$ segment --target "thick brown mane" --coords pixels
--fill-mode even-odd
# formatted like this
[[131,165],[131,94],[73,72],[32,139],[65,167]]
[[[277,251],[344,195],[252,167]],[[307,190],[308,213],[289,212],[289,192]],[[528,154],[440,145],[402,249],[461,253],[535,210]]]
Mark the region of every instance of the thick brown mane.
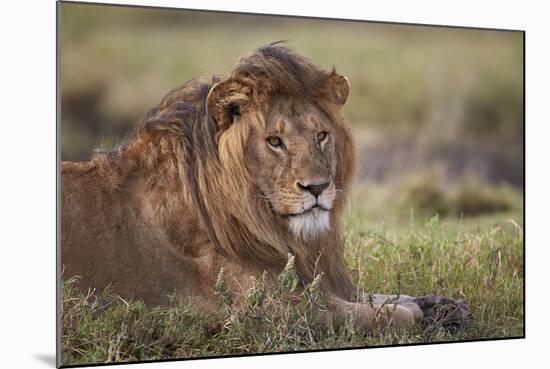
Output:
[[[341,297],[350,298],[353,289],[344,265],[342,244],[339,226],[355,165],[354,144],[340,114],[337,94],[326,86],[326,79],[335,71],[325,71],[315,66],[306,58],[296,55],[280,44],[274,44],[261,48],[242,58],[229,75],[236,92],[231,96],[240,108],[238,112],[226,110],[234,101],[224,101],[222,106],[208,104],[213,87],[225,79],[214,77],[205,80],[192,80],[170,93],[140,121],[131,140],[114,151],[97,153],[91,163],[81,170],[97,170],[109,191],[120,191],[129,179],[139,175],[148,177],[145,181],[156,220],[160,227],[174,238],[180,237],[176,231],[178,214],[183,203],[192,204],[201,225],[220,254],[230,259],[276,272],[284,267],[289,252],[295,255],[298,273],[304,282],[310,282],[315,274],[323,271],[325,287]],[[334,180],[341,196],[336,199],[330,231],[318,240],[307,242],[292,237],[277,220],[268,204],[255,187],[246,166],[245,151],[251,128],[265,126],[264,116],[273,95],[304,99],[315,104],[332,120],[340,141],[337,156],[337,174]],[[241,120],[229,127],[229,114],[240,114]],[[63,171],[75,170],[76,165],[68,166]]]

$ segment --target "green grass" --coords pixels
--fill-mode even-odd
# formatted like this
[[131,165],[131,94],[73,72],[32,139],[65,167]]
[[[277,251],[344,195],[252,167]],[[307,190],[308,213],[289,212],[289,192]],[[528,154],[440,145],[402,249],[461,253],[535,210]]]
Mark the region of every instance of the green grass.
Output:
[[290,305],[278,296],[294,286],[291,271],[283,272],[278,288],[268,291],[260,278],[255,281],[255,288],[249,291],[246,304],[240,309],[234,308],[224,296],[223,277],[214,287],[220,294],[220,309],[225,312],[225,318],[219,322],[188,305],[181,304],[176,295],[170,308],[145,307],[140,301],[124,301],[109,290],[86,294],[75,289],[71,279],[63,283],[62,358],[64,364],[217,356],[224,355],[387,345],[521,336],[523,332],[523,232],[521,211],[492,213],[472,218],[415,217],[411,211],[408,219],[395,215],[401,213],[397,210],[372,214],[377,207],[368,202],[372,193],[357,192],[345,226],[346,259],[356,286],[368,292],[417,295],[432,293],[468,300],[474,319],[468,327],[450,331],[437,326],[420,327],[406,332],[385,327],[363,335],[347,324],[337,329],[329,325],[320,325],[315,317],[323,308],[317,287],[309,285],[298,304]]

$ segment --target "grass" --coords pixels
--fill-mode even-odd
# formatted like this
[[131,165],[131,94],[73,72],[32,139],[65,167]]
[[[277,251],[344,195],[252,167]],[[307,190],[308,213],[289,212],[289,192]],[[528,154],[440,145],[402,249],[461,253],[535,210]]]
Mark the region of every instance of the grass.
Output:
[[[420,295],[434,293],[456,298],[464,298],[469,302],[474,318],[468,327],[450,331],[437,326],[421,326],[406,332],[390,328],[380,329],[363,335],[347,324],[337,329],[330,325],[320,325],[314,317],[324,309],[315,283],[307,287],[298,304],[289,305],[279,296],[294,287],[292,269],[281,272],[278,289],[266,290],[261,278],[254,281],[255,287],[248,292],[246,305],[238,310],[226,297],[223,275],[214,287],[220,296],[220,309],[226,313],[221,321],[206,316],[189,305],[182,304],[176,295],[170,308],[147,307],[140,301],[124,301],[109,290],[85,293],[74,288],[72,278],[63,282],[62,345],[63,365],[102,362],[217,356],[224,355],[420,343],[521,336],[523,332],[523,238],[522,215],[520,211],[492,213],[471,218],[410,216],[406,219],[379,212],[375,215],[367,215],[375,209],[367,201],[365,193],[357,192],[355,204],[347,218],[345,230],[346,259],[356,286],[368,292]],[[386,218],[398,222],[389,227]],[[373,216],[377,216],[378,222],[370,221]]]

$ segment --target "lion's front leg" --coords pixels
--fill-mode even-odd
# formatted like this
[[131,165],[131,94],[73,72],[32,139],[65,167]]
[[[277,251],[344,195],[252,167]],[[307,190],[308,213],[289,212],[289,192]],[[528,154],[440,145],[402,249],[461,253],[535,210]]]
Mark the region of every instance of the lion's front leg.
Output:
[[418,297],[414,297],[402,295],[363,294],[361,301],[372,306],[397,304],[411,311],[416,311],[420,310],[422,314],[421,320],[426,323],[438,323],[444,326],[452,326],[463,325],[469,321],[472,317],[467,302],[463,300],[456,300],[436,295],[429,295]]
[[356,303],[347,301],[331,295],[327,300],[327,307],[331,314],[332,321],[338,324],[345,322],[349,318],[353,319],[354,325],[361,331],[365,332],[370,331],[376,328],[384,328],[390,326],[406,329],[412,327],[424,319],[424,315],[418,304],[411,302],[402,301],[400,304],[383,302],[370,304]]

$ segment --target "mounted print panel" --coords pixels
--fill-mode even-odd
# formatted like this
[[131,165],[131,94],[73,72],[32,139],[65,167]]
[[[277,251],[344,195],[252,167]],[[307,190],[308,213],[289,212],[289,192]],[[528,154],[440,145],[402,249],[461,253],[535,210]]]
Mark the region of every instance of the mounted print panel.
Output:
[[58,3],[60,188],[58,253],[59,365],[68,366],[375,347],[524,337],[524,32],[175,9],[62,2]]

